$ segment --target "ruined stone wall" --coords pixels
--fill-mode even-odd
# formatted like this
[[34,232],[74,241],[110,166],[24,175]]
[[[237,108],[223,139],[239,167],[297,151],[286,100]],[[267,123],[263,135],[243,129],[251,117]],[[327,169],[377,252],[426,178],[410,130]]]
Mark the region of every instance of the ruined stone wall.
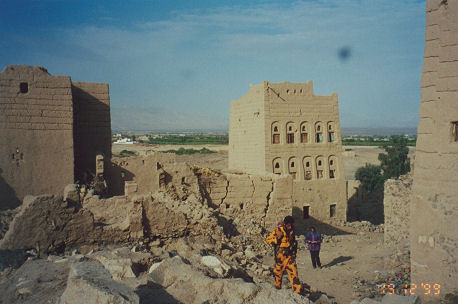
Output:
[[109,161],[111,157],[111,129],[109,85],[104,83],[72,82],[72,91],[74,111],[74,125],[75,161],[75,178],[83,182],[95,174],[95,161],[97,153],[103,153],[106,167],[109,165]]
[[200,181],[210,205],[217,209],[223,214],[238,218],[243,217],[244,221],[251,221],[260,225],[268,230],[274,228],[277,223],[282,220],[287,215],[291,215],[292,197],[292,179],[287,176],[279,177],[272,175],[261,175],[225,173],[217,176],[201,176]]
[[458,270],[457,266],[458,248],[458,152],[458,109],[457,105],[458,95],[458,1],[450,1],[428,0],[426,8],[426,28],[423,73],[421,81],[421,103],[419,113],[420,118],[418,132],[411,212],[411,248],[412,282],[433,284],[437,283],[441,285],[441,296],[450,293],[458,293]]
[[[163,167],[168,166],[171,171],[170,166],[175,163],[176,158],[174,154],[154,153],[145,156],[123,157],[113,157],[110,164],[105,171],[105,177],[107,181],[110,195],[125,195],[126,183],[131,184],[131,189],[130,194],[144,194],[153,193],[158,190],[162,183],[166,183],[174,178],[170,174],[166,174]],[[181,176],[178,176],[177,172],[182,170],[174,170],[175,178],[181,180]],[[180,164],[175,165],[180,167]]]
[[259,171],[263,172],[265,170],[264,166],[265,144],[264,139],[265,135],[264,124],[264,88],[262,84],[255,86],[250,86],[250,91],[239,100],[231,102],[229,134],[229,154],[228,165],[229,169],[245,171]]
[[410,210],[411,198],[412,174],[402,175],[399,179],[390,179],[384,182],[384,198],[383,202],[384,208],[384,245],[387,247],[402,247],[409,246],[410,236]]
[[52,76],[43,67],[19,66],[7,66],[0,74],[0,209],[17,208],[26,194],[60,193],[67,184],[74,183],[73,127],[73,116],[71,82],[70,77],[66,76]]

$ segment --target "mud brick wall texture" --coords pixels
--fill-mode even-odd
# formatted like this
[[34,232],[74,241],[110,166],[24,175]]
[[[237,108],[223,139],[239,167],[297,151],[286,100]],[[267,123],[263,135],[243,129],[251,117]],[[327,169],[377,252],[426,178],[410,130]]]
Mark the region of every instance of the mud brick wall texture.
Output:
[[441,285],[441,295],[445,296],[448,293],[458,293],[458,269],[457,265],[458,249],[458,133],[458,1],[454,0],[443,1],[437,0],[428,0],[426,7],[426,28],[423,72],[421,80],[421,97],[415,167],[413,178],[413,192],[411,208],[411,248],[412,282],[433,284],[437,283]]
[[65,185],[73,183],[74,167],[73,138],[73,115],[71,81],[69,76],[52,76],[44,68],[24,66],[8,66],[0,74],[0,209],[5,209],[17,207],[26,194],[35,194],[61,192]]
[[0,74],[0,209],[16,208],[20,204],[25,195],[60,194],[67,184],[71,184],[85,176],[95,175],[95,156],[97,152],[103,153],[107,163],[111,156],[111,135],[108,85],[100,83],[72,82],[70,76],[53,76],[43,67],[20,65],[6,66]]
[[73,103],[75,115],[74,127],[75,157],[76,161],[75,176],[77,180],[84,181],[87,177],[95,174],[95,164],[96,154],[100,153],[104,155],[105,163],[106,168],[109,164],[109,160],[111,157],[111,128],[109,88],[108,84],[102,83],[76,82],[72,82],[72,89]]

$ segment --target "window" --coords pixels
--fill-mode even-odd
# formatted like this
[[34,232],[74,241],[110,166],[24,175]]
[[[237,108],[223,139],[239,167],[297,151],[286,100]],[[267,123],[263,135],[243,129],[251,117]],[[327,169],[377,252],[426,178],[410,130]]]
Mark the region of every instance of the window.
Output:
[[291,162],[291,167],[294,167],[294,162]]
[[305,171],[305,174],[304,179],[307,180],[312,180],[312,172],[310,171]]
[[330,170],[329,173],[330,176],[328,176],[332,179],[336,177],[335,176],[334,171],[336,170]]
[[306,162],[306,166],[307,168],[310,167],[310,162]]
[[320,159],[318,162],[318,166],[321,166],[322,165],[322,161]]
[[277,158],[273,159],[273,172],[274,174],[278,174],[278,175],[282,174],[281,161],[281,159],[280,158]]
[[316,141],[317,143],[321,143],[323,139],[322,138],[322,133],[318,133],[317,135],[316,133]]
[[458,142],[458,121],[454,121],[456,122],[452,122],[452,141],[457,142]]
[[279,163],[276,163],[275,166],[276,169],[280,168],[280,167]]
[[21,82],[19,86],[20,89],[20,93],[24,93],[23,94],[28,92],[28,83],[26,82]]
[[287,143],[290,144],[294,143],[294,134],[292,133],[288,133],[287,136]]
[[328,141],[330,142],[334,142],[334,132],[328,132]]
[[331,166],[335,163],[334,162],[333,160],[330,160],[330,164]]
[[304,206],[303,209],[303,219],[308,219],[310,216],[310,206]]
[[280,134],[279,129],[278,122],[274,122],[273,126],[272,127],[272,144],[280,144]]
[[280,134],[273,134],[273,138],[272,143],[275,144],[279,144],[280,142]]
[[335,217],[336,213],[336,204],[331,204],[330,207],[329,212],[330,210],[329,215],[330,213],[330,218]]
[[301,143],[307,143],[308,141],[308,134],[306,133],[301,133]]
[[318,179],[322,179],[323,177],[323,170],[317,170],[317,177]]

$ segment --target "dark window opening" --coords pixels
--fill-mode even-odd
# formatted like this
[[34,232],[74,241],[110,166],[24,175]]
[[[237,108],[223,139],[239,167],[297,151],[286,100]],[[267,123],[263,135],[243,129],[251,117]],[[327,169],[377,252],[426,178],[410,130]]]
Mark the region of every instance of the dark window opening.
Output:
[[335,178],[335,174],[334,173],[335,170],[330,170],[329,175],[330,173],[330,177],[331,179]]
[[15,157],[14,152],[11,156],[11,157],[14,161]]
[[328,134],[329,142],[333,142],[334,140],[334,132],[329,132]]
[[454,122],[452,122],[452,139],[454,142],[458,142],[458,122],[456,121]]
[[332,130],[332,127],[333,126],[329,125],[329,130]]
[[307,143],[308,141],[308,134],[306,133],[301,133],[301,143]]
[[322,165],[322,161],[320,159],[318,162],[318,166],[321,166]]
[[226,203],[225,205],[226,209],[229,209],[230,207],[230,205]]
[[317,177],[318,179],[322,179],[323,177],[323,171],[321,170],[317,170]]
[[240,210],[243,210],[243,206],[244,207],[243,203],[240,203]]
[[292,131],[292,127],[290,125],[288,129],[290,131]]
[[294,162],[291,162],[291,167],[294,167],[295,166]]
[[334,217],[335,217],[336,213],[336,204],[331,204],[330,207],[330,213],[329,213],[331,218]]
[[310,216],[310,206],[304,206],[303,209],[303,219],[308,219]]
[[274,128],[274,132],[278,132],[278,127],[276,125]]
[[321,133],[317,133],[319,134],[316,134],[316,142],[318,143],[322,142],[322,137],[323,137]]
[[330,165],[333,165],[333,160],[330,160]]
[[302,131],[304,131],[305,133],[306,129],[305,126],[302,126]]
[[279,163],[276,163],[275,166],[276,169],[280,168],[280,167]]
[[294,143],[294,134],[287,134],[287,143],[289,144]]
[[310,162],[306,162],[306,167],[310,167]]
[[26,82],[21,82],[19,86],[20,90],[20,93],[27,93],[28,91],[28,83]]
[[280,134],[274,134],[273,136],[272,143],[275,144],[279,144],[280,142]]
[[306,171],[305,174],[305,180],[311,180],[312,178],[312,172],[310,171]]
[[317,131],[320,131],[321,130],[321,126],[317,126]]
[[145,164],[145,160],[142,160],[142,164],[144,165]]

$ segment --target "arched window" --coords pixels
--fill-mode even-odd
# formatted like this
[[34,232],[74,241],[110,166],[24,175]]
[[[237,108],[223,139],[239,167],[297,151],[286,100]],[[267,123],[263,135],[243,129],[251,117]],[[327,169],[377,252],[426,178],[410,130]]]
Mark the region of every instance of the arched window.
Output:
[[280,124],[278,122],[274,122],[273,124],[272,122],[272,144],[280,144]]
[[329,177],[330,179],[334,179],[337,178],[337,157],[333,155],[330,155],[328,159]]
[[276,174],[280,175],[282,172],[282,163],[281,158],[277,158],[273,159],[273,173]]
[[296,159],[295,157],[291,157],[288,162],[288,170],[290,175],[292,175],[293,179],[296,179],[297,168],[297,164]]
[[323,142],[323,132],[322,123],[320,122],[316,122],[315,125],[315,141],[316,143],[320,143]]
[[335,140],[335,131],[334,122],[328,122],[327,125],[328,129],[327,127],[328,135],[328,142],[334,142]]
[[305,156],[303,160],[303,164],[304,180],[312,180],[312,158],[309,156]]
[[324,157],[322,156],[317,156],[316,159],[316,169],[317,175],[316,173],[317,179],[323,179],[324,177],[324,167],[325,169],[324,162]]
[[301,143],[308,143],[309,133],[309,126],[308,122],[302,122],[300,126],[300,129]]
[[287,144],[293,144],[295,141],[295,136],[296,128],[294,123],[292,122],[288,122],[286,126],[286,132]]

